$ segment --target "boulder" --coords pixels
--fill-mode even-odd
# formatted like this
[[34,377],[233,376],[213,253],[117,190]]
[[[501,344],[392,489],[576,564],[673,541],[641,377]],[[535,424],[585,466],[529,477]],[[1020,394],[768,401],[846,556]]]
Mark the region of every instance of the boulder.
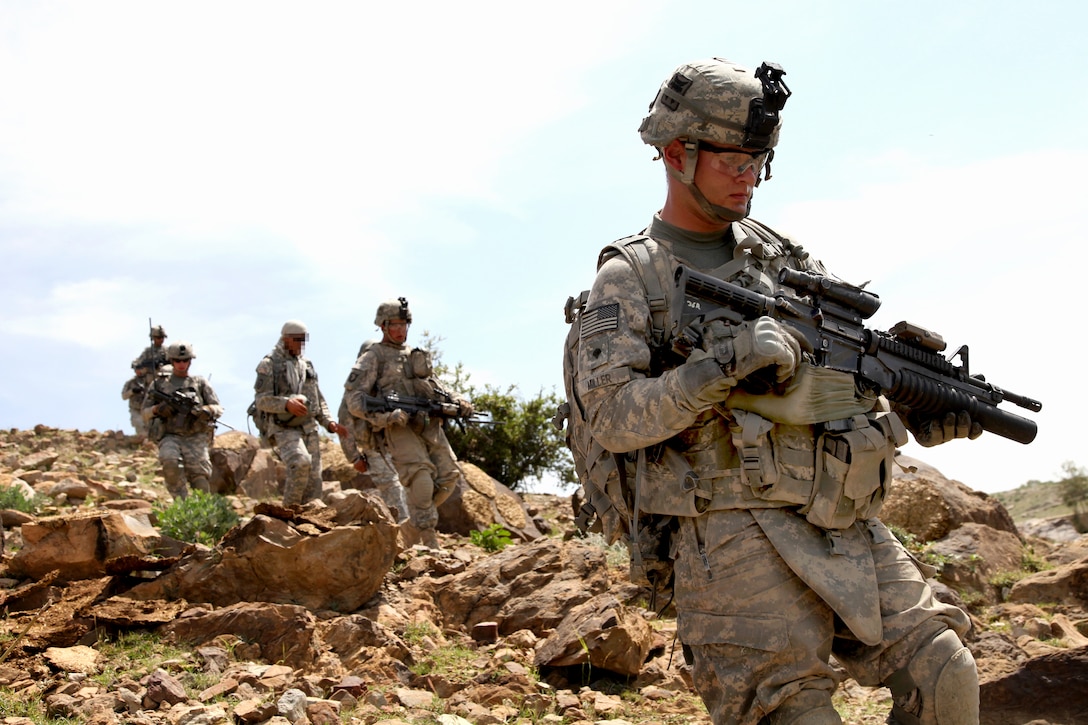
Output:
[[622,604],[611,594],[605,593],[596,596],[571,610],[550,635],[536,649],[534,663],[538,666],[566,667],[586,664],[625,676],[634,676],[638,674],[654,642],[654,634],[651,625],[635,610]]
[[1072,649],[1063,649],[1031,658],[1011,673],[982,683],[980,688],[981,712],[980,721],[989,725],[1020,725],[1031,722],[1068,723],[1088,723],[1088,646]]
[[443,532],[469,536],[472,531],[485,529],[497,523],[510,531],[513,536],[526,542],[540,538],[542,534],[534,523],[521,497],[473,464],[465,462],[458,462],[463,474],[463,482],[459,482],[453,493],[439,508],[440,518],[438,528]]
[[313,664],[318,654],[314,638],[316,619],[306,608],[294,605],[253,602],[240,602],[214,611],[205,609],[190,610],[174,621],[160,628],[161,632],[177,640],[197,645],[211,642],[221,635],[231,635],[259,647],[260,656],[268,663],[282,663],[288,667],[297,668]]
[[1016,582],[1008,595],[1011,602],[1051,603],[1058,602],[1073,603],[1083,608],[1088,608],[1088,557],[1048,570],[1035,573]]

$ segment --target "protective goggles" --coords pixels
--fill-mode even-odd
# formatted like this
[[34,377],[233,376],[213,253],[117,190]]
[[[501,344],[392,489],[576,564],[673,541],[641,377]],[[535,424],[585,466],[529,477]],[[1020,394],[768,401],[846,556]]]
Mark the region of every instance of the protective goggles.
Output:
[[700,140],[698,144],[698,149],[715,155],[715,160],[721,170],[734,176],[740,176],[749,169],[754,169],[756,177],[760,176],[770,157],[770,150],[766,149],[759,151],[744,151],[733,148],[725,148],[713,145],[708,142]]

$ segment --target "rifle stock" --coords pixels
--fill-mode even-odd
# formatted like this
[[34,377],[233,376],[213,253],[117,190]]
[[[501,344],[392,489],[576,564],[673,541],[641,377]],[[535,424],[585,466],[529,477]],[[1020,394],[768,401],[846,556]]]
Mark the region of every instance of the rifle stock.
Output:
[[767,315],[795,329],[809,343],[816,365],[854,374],[858,387],[870,393],[884,394],[889,400],[914,412],[936,417],[951,412],[965,411],[987,431],[1023,444],[1031,443],[1037,433],[1036,422],[996,407],[1006,401],[1037,413],[1042,408],[1041,402],[1007,391],[969,372],[968,346],[962,346],[951,357],[960,357],[959,367],[941,354],[946,347],[940,336],[908,323],[900,323],[886,332],[867,329],[862,322],[872,316],[881,304],[878,295],[821,275],[787,269],[781,271],[779,282],[802,295],[799,299],[779,293],[773,297],[706,275],[681,265],[676,271],[673,307],[674,351],[685,356],[697,343],[697,325],[719,318],[733,324]]

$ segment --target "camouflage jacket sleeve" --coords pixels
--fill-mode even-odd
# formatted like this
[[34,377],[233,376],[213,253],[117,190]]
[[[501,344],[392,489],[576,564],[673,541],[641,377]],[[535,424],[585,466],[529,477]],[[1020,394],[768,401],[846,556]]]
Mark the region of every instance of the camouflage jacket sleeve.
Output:
[[684,389],[675,369],[667,370],[657,377],[651,377],[651,318],[643,283],[623,257],[614,257],[601,266],[591,291],[581,325],[578,358],[578,394],[586,408],[587,421],[594,436],[605,448],[614,452],[633,451],[665,440],[687,429],[707,406],[696,403],[694,396]]
[[307,360],[307,381],[304,389],[310,409],[316,420],[321,426],[327,429],[332,420],[331,412],[320,389],[316,372],[311,362]]
[[348,432],[338,435],[339,444],[346,459],[349,463],[354,463],[360,456],[357,444],[353,433],[354,427],[354,422],[347,408],[346,397],[342,400],[338,412],[338,421]]
[[255,393],[255,404],[258,409],[265,412],[275,414],[287,414],[286,405],[289,395],[275,395],[275,383],[274,379],[275,373],[273,359],[269,356],[265,356],[256,367],[257,376],[254,387]]
[[207,380],[202,377],[197,377],[197,388],[205,409],[212,418],[218,418],[222,416],[224,411],[216,394]]
[[345,396],[349,412],[354,416],[366,421],[374,431],[383,430],[387,424],[390,413],[366,411],[363,396],[378,394],[376,388],[380,372],[381,360],[375,349],[370,349],[358,358],[345,384]]

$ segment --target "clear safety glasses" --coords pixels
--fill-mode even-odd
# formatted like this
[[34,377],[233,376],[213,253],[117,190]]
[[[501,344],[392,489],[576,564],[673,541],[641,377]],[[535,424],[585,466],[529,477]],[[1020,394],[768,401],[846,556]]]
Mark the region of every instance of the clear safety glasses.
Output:
[[721,170],[734,176],[740,176],[749,169],[754,169],[756,177],[760,176],[767,163],[770,154],[769,150],[755,151],[745,151],[732,148],[725,148],[713,145],[705,141],[699,140],[698,145],[699,150],[714,154],[716,163]]

